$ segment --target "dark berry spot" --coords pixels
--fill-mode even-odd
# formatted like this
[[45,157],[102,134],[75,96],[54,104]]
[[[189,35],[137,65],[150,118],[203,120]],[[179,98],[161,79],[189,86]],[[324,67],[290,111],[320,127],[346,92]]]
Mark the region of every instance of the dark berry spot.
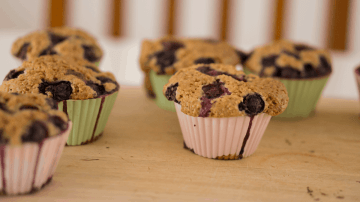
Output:
[[107,77],[101,76],[97,77],[96,77],[101,83],[102,84],[108,83],[112,83],[116,85],[116,89],[115,87],[112,91],[109,92],[107,92],[105,93],[110,94],[114,92],[118,91],[120,86],[119,85],[117,82]]
[[8,143],[8,139],[5,139],[4,135],[3,137],[3,129],[0,129],[0,144],[4,144]]
[[297,59],[300,59],[300,56],[298,54],[290,52],[291,51],[283,50],[282,52],[287,55],[291,56]]
[[2,110],[2,111],[10,113],[9,109],[7,108],[6,104],[2,103],[0,103],[0,110]]
[[162,44],[164,48],[165,51],[175,51],[179,49],[184,47],[184,44],[183,44],[179,42],[169,41],[166,41],[162,42]]
[[58,107],[57,103],[54,99],[50,98],[46,98],[46,101],[49,106],[53,109],[58,109]]
[[176,83],[171,85],[170,85],[167,89],[165,93],[165,97],[170,101],[175,101],[176,103],[180,103],[176,98],[176,91],[178,87],[178,83]]
[[87,68],[97,73],[101,72],[100,71],[94,67],[90,66],[84,66]]
[[157,65],[161,68],[159,73],[162,74],[166,73],[165,72],[165,68],[170,66],[174,64],[176,60],[175,53],[174,51],[160,51],[155,53],[154,54],[155,58],[156,56],[157,61]]
[[16,70],[12,70],[5,76],[4,81],[5,81],[13,79],[15,79],[20,75],[24,73],[24,71],[19,71],[17,72]]
[[312,78],[317,76],[317,73],[313,66],[314,65],[309,64],[305,64],[304,67],[304,73],[303,77],[306,78]]
[[223,83],[218,80],[217,79],[214,83],[203,86],[202,89],[206,98],[210,99],[214,99],[219,97],[226,93],[227,94],[232,94],[227,90],[228,89],[224,87],[224,83]]
[[199,113],[199,117],[208,117],[211,110],[212,105],[211,100],[212,99],[207,99],[206,97],[202,97],[201,100],[202,101],[201,104],[201,108]]
[[10,93],[14,95],[19,95],[19,93],[15,92]]
[[49,47],[43,50],[39,55],[39,56],[50,55],[54,55],[58,53],[56,52],[52,49],[52,46],[49,46]]
[[67,128],[67,124],[63,119],[58,116],[52,116],[51,118],[50,116],[50,121],[58,128],[62,131],[66,130]]
[[330,73],[331,71],[331,66],[328,61],[324,56],[320,56],[320,65],[317,69],[319,77],[320,76],[322,76]]
[[247,54],[241,51],[237,50],[236,52],[240,60],[241,64],[244,64],[251,55],[253,53]]
[[16,55],[16,57],[17,57],[23,60],[26,60],[26,56],[28,48],[30,44],[31,43],[24,43],[20,50],[19,51]]
[[24,105],[20,107],[19,110],[39,110],[39,108],[35,106],[29,105]]
[[74,71],[75,70],[69,69],[68,69],[66,73],[66,75],[73,75],[81,79],[85,78],[84,77],[84,75],[82,73]]
[[92,81],[86,81],[86,85],[90,87],[97,93],[97,97],[101,96],[102,95],[106,94],[106,93],[105,89],[103,85],[98,85],[100,84],[95,83]]
[[295,45],[295,47],[294,47],[296,51],[301,52],[299,51],[310,50],[315,50],[313,48],[306,45]]
[[266,57],[262,59],[262,65],[263,67],[274,66],[275,64],[276,59],[280,56],[277,55],[273,55]]
[[265,104],[265,103],[262,98],[258,93],[254,93],[256,94],[250,94],[244,97],[242,102],[238,105],[239,111],[245,111],[245,113],[249,116],[254,116],[260,113],[264,110]]
[[244,77],[240,78],[236,75],[230,74],[226,72],[223,72],[215,70],[208,66],[200,66],[202,67],[198,67],[197,70],[198,71],[202,73],[206,74],[210,76],[214,76],[225,75],[230,76],[235,79],[239,81],[243,81],[246,82],[246,79]]
[[95,52],[94,53],[94,48],[92,46],[82,45],[82,46],[84,50],[84,55],[83,57],[87,60],[91,62],[95,62],[99,60],[98,56],[97,58]]
[[44,123],[43,123],[39,121],[36,121],[32,123],[32,124],[25,133],[21,136],[22,142],[37,142],[39,143],[48,136],[48,132],[47,128]]
[[275,77],[286,78],[301,78],[301,72],[298,70],[291,67],[285,67],[281,68],[278,68],[278,71],[276,71],[276,75],[274,75]]
[[57,81],[55,82],[42,82],[39,86],[39,92],[46,95],[48,91],[49,92],[52,94],[52,98],[56,101],[58,102],[64,100],[69,100],[73,90],[69,81]]
[[49,33],[49,36],[53,46],[57,44],[62,42],[63,41],[67,39],[67,38],[68,37],[64,36],[57,35],[53,33]]
[[216,63],[216,61],[212,58],[200,58],[196,60],[195,59],[194,64],[209,64]]

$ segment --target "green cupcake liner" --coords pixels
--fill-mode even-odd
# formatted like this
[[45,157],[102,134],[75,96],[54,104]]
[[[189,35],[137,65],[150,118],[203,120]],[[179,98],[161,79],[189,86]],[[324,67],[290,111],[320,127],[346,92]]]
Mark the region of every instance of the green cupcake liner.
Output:
[[172,75],[157,75],[152,69],[150,72],[150,79],[152,86],[154,92],[156,96],[155,101],[158,107],[170,111],[175,112],[175,106],[173,101],[168,101],[166,97],[163,94],[163,86],[167,84]]
[[[327,83],[328,77],[319,77],[321,78],[304,79],[300,80],[282,79],[277,79],[284,84],[288,92],[289,100],[288,106],[285,111],[281,114],[275,117],[294,118],[298,117],[301,118],[305,118],[309,116],[315,109],[318,101],[321,95],[323,89]],[[252,74],[252,72],[244,68],[245,74]]]
[[97,139],[103,132],[105,127],[112,108],[115,102],[118,92],[113,93],[113,94],[98,98],[93,99],[81,100],[69,100],[63,101],[58,103],[58,109],[68,114],[69,118],[73,123],[73,127],[70,133],[69,137],[67,141],[67,145],[75,146],[76,145],[81,145],[89,143]]
[[100,61],[96,62],[94,64],[98,67],[99,67]]

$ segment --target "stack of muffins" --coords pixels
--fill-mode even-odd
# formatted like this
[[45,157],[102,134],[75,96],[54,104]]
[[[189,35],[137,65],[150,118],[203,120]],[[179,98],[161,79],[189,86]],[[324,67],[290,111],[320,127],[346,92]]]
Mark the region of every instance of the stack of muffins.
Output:
[[[65,144],[70,145],[80,145],[92,142],[99,138],[102,134],[119,90],[119,86],[113,74],[101,71],[98,66],[103,53],[96,40],[82,30],[63,27],[30,33],[14,42],[11,52],[22,63],[19,67],[10,71],[6,76],[0,87],[0,115],[1,121],[0,146],[0,192],[11,195],[28,193],[38,190],[51,180]],[[15,170],[13,165],[19,165]]]

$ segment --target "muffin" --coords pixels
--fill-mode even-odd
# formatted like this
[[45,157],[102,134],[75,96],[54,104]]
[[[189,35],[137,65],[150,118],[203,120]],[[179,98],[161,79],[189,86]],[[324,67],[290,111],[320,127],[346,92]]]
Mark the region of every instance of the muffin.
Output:
[[84,59],[99,66],[99,62],[103,55],[103,53],[95,38],[84,31],[79,29],[72,28],[66,27],[59,27],[55,28],[50,28],[45,30],[33,32],[23,37],[19,38],[12,44],[11,54],[22,61],[31,60],[38,57],[46,55],[57,55],[76,58]]
[[87,62],[83,62],[84,65],[80,65],[81,62],[59,56],[56,55],[52,56],[43,56],[29,61],[25,61],[19,68],[9,71],[0,87],[0,91],[21,93],[25,94],[28,93],[43,94],[57,101],[58,109],[65,112],[73,123],[73,127],[67,142],[68,145],[79,145],[88,143],[94,141],[101,135],[103,131],[119,90],[119,85],[112,74],[108,72],[98,72],[91,68]]
[[240,62],[240,52],[225,42],[207,39],[191,39],[181,38],[165,37],[154,41],[144,40],[142,43],[142,48],[140,56],[140,66],[145,75],[145,86],[149,96],[155,98],[156,103],[160,108],[172,111],[175,111],[174,104],[168,101],[162,94],[163,87],[168,81],[173,74],[183,68],[196,64],[202,64],[219,63],[235,65]]
[[290,101],[286,111],[279,116],[291,118],[298,117],[308,117],[315,109],[317,102],[321,95],[323,89],[332,71],[330,54],[326,50],[316,49],[304,44],[293,43],[289,41],[281,40],[264,46],[254,49],[243,62],[244,69],[245,73],[253,73],[258,75],[261,77],[273,77],[279,79],[286,87],[289,95]]
[[31,193],[40,189],[51,181],[67,139],[72,125],[65,113],[56,110],[56,106],[53,101],[43,95],[37,94],[13,94],[5,92],[0,92],[0,183],[0,194],[13,195]]
[[260,78],[254,75],[246,75],[241,71],[237,71],[234,66],[221,64],[198,64],[178,71],[175,75],[170,78],[169,83],[164,86],[163,93],[169,101],[175,102],[177,112],[184,140],[184,147],[203,157],[218,159],[239,159],[249,156],[254,153],[272,116],[280,114],[286,109],[288,102],[288,96],[285,86],[280,82],[271,78]]

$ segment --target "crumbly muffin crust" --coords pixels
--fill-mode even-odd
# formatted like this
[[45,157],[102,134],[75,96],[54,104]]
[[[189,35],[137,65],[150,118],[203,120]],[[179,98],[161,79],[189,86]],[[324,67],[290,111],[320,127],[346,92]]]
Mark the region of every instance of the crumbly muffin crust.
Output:
[[181,106],[181,111],[186,114],[195,117],[223,117],[248,116],[254,116],[260,113],[265,113],[274,116],[280,114],[286,109],[289,98],[285,87],[281,82],[271,78],[260,78],[254,75],[246,75],[241,71],[237,71],[234,66],[221,64],[199,64],[178,71],[175,75],[171,77],[168,84],[164,86],[163,92],[168,100],[178,102]]
[[95,38],[86,33],[85,31],[78,29],[66,27],[58,27],[56,28],[50,28],[46,30],[36,31],[29,34],[16,40],[13,44],[11,51],[12,55],[22,60],[31,60],[38,57],[45,55],[58,55],[76,58],[86,59],[90,62],[99,62],[103,54],[103,53]]
[[44,95],[38,94],[15,94],[3,92],[0,92],[0,144],[7,144],[18,145],[25,142],[41,142],[44,138],[54,136],[59,134],[63,131],[67,129],[69,120],[65,113],[57,110],[53,100],[51,100]]
[[294,43],[284,40],[278,40],[280,41],[275,41],[267,45],[254,49],[243,61],[244,66],[254,73],[262,77],[296,78],[313,78],[318,77],[327,76],[332,72],[330,54],[325,50],[315,48],[304,44]]
[[0,88],[1,91],[8,92],[13,92],[25,94],[28,93],[37,93],[44,94],[57,101],[67,100],[71,99],[78,100],[82,100],[94,98],[113,93],[119,90],[119,85],[116,81],[114,75],[108,72],[97,72],[92,69],[87,67],[89,63],[70,59],[55,55],[53,56],[43,56],[30,61],[26,61],[18,68],[10,71],[6,76]]

